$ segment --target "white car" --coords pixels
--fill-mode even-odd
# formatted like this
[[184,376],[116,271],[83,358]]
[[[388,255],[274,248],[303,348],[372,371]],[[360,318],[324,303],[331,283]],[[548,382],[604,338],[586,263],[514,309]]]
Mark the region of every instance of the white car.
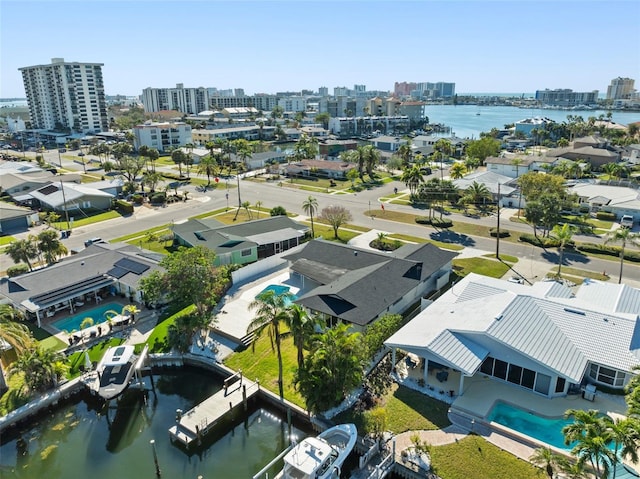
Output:
[[623,227],[628,228],[632,228],[633,226],[634,220],[633,216],[629,215],[623,215],[620,221],[620,225]]

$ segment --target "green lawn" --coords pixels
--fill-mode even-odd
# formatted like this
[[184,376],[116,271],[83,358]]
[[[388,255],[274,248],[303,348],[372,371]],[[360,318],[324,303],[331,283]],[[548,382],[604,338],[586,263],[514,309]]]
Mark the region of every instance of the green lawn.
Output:
[[[270,341],[266,333],[255,342],[255,348],[250,347],[243,351],[234,353],[223,361],[225,365],[237,371],[241,369],[245,377],[251,380],[259,380],[261,386],[279,395],[277,380],[278,376],[278,364],[275,350],[272,350]],[[281,346],[283,361],[283,375],[284,395],[286,399],[301,407],[305,408],[305,402],[301,395],[294,389],[293,382],[294,375],[297,368],[297,351],[293,344],[291,336],[282,339]]]
[[[516,263],[520,260],[517,257],[509,255],[504,254],[500,254],[500,259],[505,262],[510,263]],[[492,253],[484,255],[484,257],[488,258],[492,258],[495,259],[496,257],[494,253]]]
[[499,261],[475,257],[474,258],[454,259],[453,262],[454,271],[460,275],[464,276],[471,272],[496,278],[500,278],[506,274],[510,267]]
[[[114,210],[113,210],[97,214],[89,217],[83,218],[74,217],[72,227],[79,227],[88,225],[115,218],[118,218],[122,216],[120,213]],[[52,226],[58,229],[67,229],[67,223],[65,218],[64,220],[52,224]]]
[[168,224],[140,231],[123,236],[110,240],[111,243],[124,242],[128,242],[135,239],[143,239],[150,233],[157,233],[161,232],[168,231]]
[[434,472],[443,479],[539,479],[545,477],[539,469],[507,452],[502,450],[478,436],[470,435],[452,444],[431,447],[430,451]]
[[340,228],[338,231],[338,239],[335,239],[334,234],[333,228],[329,226],[325,225],[321,223],[314,223],[314,230],[316,237],[320,237],[320,236],[324,239],[331,241],[337,241],[346,244],[353,238],[359,235],[359,233],[353,231],[347,230]]
[[388,238],[392,239],[396,239],[407,242],[412,243],[430,243],[440,248],[455,251],[460,251],[464,249],[464,247],[460,245],[448,243],[443,242],[409,235],[401,234],[397,234],[389,234]]
[[[163,315],[160,319],[145,343],[149,345],[149,353],[168,353],[170,350],[166,341],[169,327],[175,323],[176,319],[182,316],[190,314],[195,309],[195,305],[190,305],[182,309],[177,309],[176,305],[171,305],[167,311]],[[143,344],[136,345],[136,352],[140,352],[143,348]]]
[[0,236],[0,247],[5,246],[9,244],[15,240],[16,239],[12,236]]
[[[126,341],[122,338],[113,337],[95,344],[87,350],[90,359],[92,363],[96,363],[100,361],[105,353],[110,347],[119,346]],[[85,361],[85,350],[81,350],[72,354],[67,358],[70,368],[68,375],[69,380],[81,374],[80,366],[84,367]]]

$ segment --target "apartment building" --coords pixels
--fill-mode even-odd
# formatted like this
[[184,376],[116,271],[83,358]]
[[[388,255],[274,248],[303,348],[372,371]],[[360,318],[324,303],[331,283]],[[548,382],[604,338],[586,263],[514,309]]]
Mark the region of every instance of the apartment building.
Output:
[[157,112],[165,110],[176,110],[183,113],[191,114],[195,114],[208,109],[209,95],[207,88],[202,87],[194,88],[184,88],[183,83],[178,83],[175,88],[154,88],[148,87],[143,90],[142,101],[144,106],[145,112]]
[[144,145],[150,148],[154,148],[161,152],[166,152],[172,149],[184,146],[192,142],[192,130],[190,125],[182,122],[154,122],[148,121],[141,125],[137,125],[133,128],[134,140],[134,145],[137,150]]
[[595,90],[591,92],[575,92],[570,89],[558,89],[552,90],[547,89],[536,91],[535,98],[537,101],[545,105],[552,106],[569,107],[585,105],[593,105],[597,102],[599,91]]
[[610,100],[629,99],[635,91],[635,80],[628,78],[623,78],[620,77],[613,79],[607,89],[606,99]]
[[88,133],[95,133],[108,130],[108,120],[101,63],[65,62],[63,58],[53,58],[50,64],[24,67],[19,69],[22,73],[32,126],[33,128],[50,130],[68,128],[75,132]]

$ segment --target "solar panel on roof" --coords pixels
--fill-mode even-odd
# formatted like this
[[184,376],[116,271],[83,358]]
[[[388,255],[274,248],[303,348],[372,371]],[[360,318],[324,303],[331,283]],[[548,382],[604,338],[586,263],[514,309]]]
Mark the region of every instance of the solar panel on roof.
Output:
[[115,278],[119,279],[125,275],[129,272],[129,270],[115,266],[111,269],[111,270],[107,271],[107,274]]
[[48,195],[56,192],[60,189],[57,186],[53,185],[48,185],[37,191],[40,193],[44,195]]
[[148,265],[141,263],[135,261],[127,258],[122,258],[114,264],[114,266],[125,269],[138,275],[142,274],[144,272],[150,268]]

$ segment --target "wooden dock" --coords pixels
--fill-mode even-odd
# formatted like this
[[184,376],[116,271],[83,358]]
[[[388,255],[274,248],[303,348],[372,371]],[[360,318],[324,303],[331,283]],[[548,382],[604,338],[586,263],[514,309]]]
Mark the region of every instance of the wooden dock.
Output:
[[176,417],[176,424],[169,428],[169,434],[172,441],[177,442],[188,448],[194,443],[199,444],[205,435],[228,413],[243,404],[246,409],[248,399],[259,391],[259,383],[244,379],[240,372],[225,380],[224,388],[183,414],[178,409]]

